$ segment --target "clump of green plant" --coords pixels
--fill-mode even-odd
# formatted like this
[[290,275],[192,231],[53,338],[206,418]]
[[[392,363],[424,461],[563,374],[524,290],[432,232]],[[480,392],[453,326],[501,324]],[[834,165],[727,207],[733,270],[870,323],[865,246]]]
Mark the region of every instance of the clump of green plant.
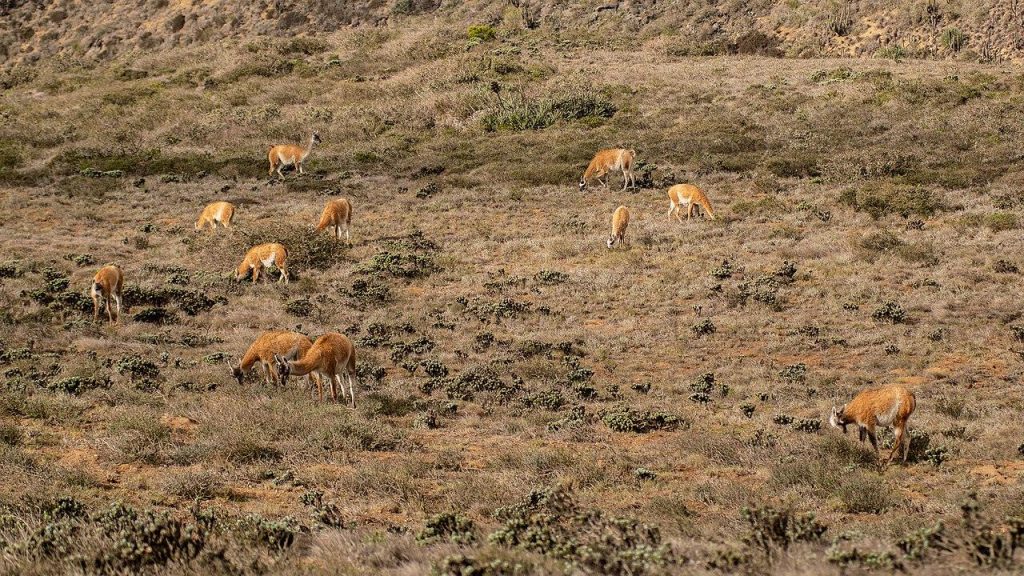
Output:
[[724,259],[721,264],[710,271],[710,275],[714,278],[720,280],[724,280],[729,278],[733,275],[734,271],[732,263],[728,259]]
[[154,362],[147,360],[136,354],[133,354],[122,358],[117,361],[114,366],[118,373],[128,376],[133,383],[136,379],[156,378],[160,372],[159,368]]
[[477,541],[476,529],[474,523],[469,519],[459,514],[453,513],[440,513],[428,519],[423,529],[415,536],[418,543],[432,543],[438,541],[446,541],[461,545],[471,545]]
[[954,53],[958,53],[966,44],[968,40],[968,36],[963,32],[956,28],[946,28],[940,36],[941,43]]
[[486,24],[472,24],[467,29],[467,37],[471,43],[480,43],[489,41],[496,38],[496,31],[494,27]]
[[906,218],[915,215],[929,217],[947,208],[945,201],[933,192],[923,187],[900,185],[884,181],[880,182],[868,182],[846,190],[840,194],[839,201],[855,210],[866,212],[876,219],[891,214],[897,214]]
[[896,324],[904,323],[907,319],[907,314],[905,310],[899,303],[892,301],[887,301],[872,312],[872,317],[875,321]]
[[147,510],[139,512],[127,505],[116,503],[98,516],[96,520],[109,544],[98,548],[95,556],[88,560],[88,571],[101,574],[136,573],[149,566],[161,566],[173,562],[186,562],[198,556],[204,549],[207,539],[206,531],[199,526],[176,519],[165,513],[159,513]]
[[821,419],[801,419],[793,426],[794,430],[803,432],[812,433],[819,431],[821,427]]
[[799,363],[786,366],[780,370],[779,375],[780,378],[785,381],[796,384],[804,383],[806,381],[807,373],[807,366],[803,363]]
[[495,82],[491,88],[496,100],[493,105],[481,118],[482,126],[488,131],[513,131],[540,130],[553,125],[559,121],[569,121],[589,119],[598,120],[612,117],[617,111],[616,106],[592,90],[584,87],[578,87],[569,92],[547,97],[531,97],[521,90],[502,97],[502,87]]
[[386,304],[393,299],[391,290],[389,286],[383,282],[370,278],[372,279],[355,279],[352,283],[351,288],[342,290],[345,295],[349,297],[352,304],[359,309],[365,309]]
[[325,501],[323,492],[318,490],[311,490],[302,494],[300,498],[300,502],[311,509],[311,515],[314,521],[319,524],[327,527],[340,528],[345,525],[340,509],[333,502]]
[[685,421],[674,415],[659,411],[654,412],[636,410],[625,405],[618,405],[611,409],[601,413],[601,419],[612,431],[621,432],[646,433],[658,430],[673,430],[686,425]]
[[95,375],[91,377],[73,376],[50,381],[46,386],[49,390],[75,396],[79,395],[85,391],[95,389],[105,389],[110,387],[111,383],[109,378]]
[[313,303],[308,297],[304,297],[288,301],[285,306],[285,309],[288,313],[298,317],[308,317],[313,313],[314,309]]
[[844,511],[851,513],[860,513],[879,514],[896,505],[897,501],[892,488],[885,480],[878,476],[858,470],[841,477],[836,493],[842,503]]
[[691,332],[698,337],[712,335],[716,330],[716,325],[709,319],[705,319],[697,323],[696,323],[691,326]]
[[819,523],[812,514],[798,514],[788,509],[780,510],[770,506],[753,508],[744,507],[741,514],[750,531],[743,541],[749,546],[758,549],[768,557],[772,557],[780,551],[785,551],[792,544],[798,542],[811,542],[819,540],[828,528]]
[[552,285],[561,284],[567,282],[569,278],[569,276],[563,272],[550,270],[541,270],[534,275],[534,279],[537,283],[545,285]]
[[629,518],[608,517],[603,511],[582,509],[566,489],[549,489],[533,490],[522,502],[497,509],[493,515],[504,524],[489,536],[489,540],[499,546],[523,548],[532,552],[569,562],[589,573],[644,575],[662,573],[676,561],[669,544],[663,543],[658,529]]
[[933,551],[947,552],[953,550],[956,545],[949,537],[942,521],[933,526],[919,529],[898,540],[895,545],[903,554],[904,558],[910,561],[920,562],[927,558],[928,554]]

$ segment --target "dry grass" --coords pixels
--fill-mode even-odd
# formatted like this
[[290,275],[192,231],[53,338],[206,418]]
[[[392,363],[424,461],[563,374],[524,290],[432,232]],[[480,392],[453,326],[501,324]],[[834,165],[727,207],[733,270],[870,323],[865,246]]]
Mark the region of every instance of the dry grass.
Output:
[[[204,553],[193,556],[184,536],[153,562],[172,573],[258,572],[403,574],[454,571],[559,573],[590,564],[558,547],[511,545],[506,517],[536,522],[531,490],[568,488],[572,506],[546,491],[554,540],[657,527],[657,535],[616,536],[600,558],[658,571],[838,572],[898,561],[909,571],[944,574],[978,565],[964,552],[985,521],[1006,533],[1005,518],[1021,514],[1021,408],[1020,212],[1023,83],[1016,68],[976,64],[730,57],[666,59],[661,48],[626,53],[531,46],[530,37],[500,27],[497,39],[472,44],[454,27],[412,26],[405,31],[355,29],[287,48],[287,67],[278,41],[209,45],[143,54],[130,63],[146,77],[122,73],[126,60],[94,68],[40,66],[34,78],[0,95],[0,190],[3,255],[0,259],[0,418],[0,508],[21,522],[0,550],[4,572],[60,573],[74,562],[51,550],[44,536],[77,530],[64,551],[86,558],[109,537],[99,516],[115,500],[166,512],[204,534]],[[345,333],[357,342],[362,377],[358,410],[314,403],[305,390],[235,383],[222,359],[239,357],[260,330]],[[919,398],[912,426],[929,439],[910,465],[878,470],[872,455],[822,422],[831,406],[882,380],[905,382]],[[635,147],[654,184],[635,193],[595,190],[581,196],[574,183],[595,148]],[[614,107],[615,113],[548,115],[537,131],[487,120],[516,103],[498,102],[493,87],[524,100],[579,90]],[[233,283],[230,276],[248,244],[276,240],[295,243],[294,277],[290,285]],[[741,510],[768,507],[799,525],[807,512],[828,529],[822,539],[796,537],[786,550],[754,546]],[[95,325],[83,298],[96,266],[119,262],[128,275],[125,322]],[[325,140],[307,162],[307,175],[267,181],[264,153],[269,144],[303,138],[315,127]],[[719,219],[678,224],[667,217],[666,185],[694,181],[709,193]],[[354,203],[352,247],[309,233],[326,198],[343,195]],[[476,543],[414,541],[428,520],[449,511],[472,523]],[[960,545],[911,559],[896,541],[940,520]],[[216,198],[236,203],[235,230],[193,233],[197,211]],[[633,212],[628,249],[604,249],[610,213],[621,203]],[[49,512],[57,495],[79,499],[86,512],[62,521]],[[959,505],[978,491],[984,520],[961,526]],[[643,555],[622,542],[650,543]]]

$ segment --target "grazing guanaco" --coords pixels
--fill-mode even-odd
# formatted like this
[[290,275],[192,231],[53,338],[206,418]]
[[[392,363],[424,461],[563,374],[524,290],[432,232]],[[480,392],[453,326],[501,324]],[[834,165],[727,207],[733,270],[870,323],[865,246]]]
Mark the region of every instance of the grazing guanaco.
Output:
[[303,163],[310,153],[315,145],[321,143],[321,139],[318,133],[314,131],[310,138],[308,147],[304,148],[298,145],[276,145],[270,148],[268,152],[268,159],[270,164],[269,175],[272,177],[276,170],[279,177],[283,177],[281,170],[284,166],[293,165],[299,174],[304,174],[303,167]]
[[669,188],[668,193],[670,204],[668,215],[670,217],[675,213],[677,220],[681,222],[682,220],[680,213],[684,205],[687,210],[687,221],[691,217],[696,206],[700,206],[706,214],[708,218],[714,220],[715,216],[710,203],[706,196],[700,189],[693,185],[689,184],[678,184]]
[[636,153],[633,149],[605,149],[596,153],[583,175],[579,183],[580,192],[586,189],[589,179],[596,178],[607,188],[607,182],[600,179],[611,171],[622,171],[624,180],[622,191],[629,186],[636,187],[633,166]]
[[857,426],[861,443],[867,437],[878,456],[878,447],[875,432],[877,426],[893,428],[895,435],[894,445],[885,463],[888,464],[902,445],[903,451],[903,462],[907,461],[910,445],[908,434],[908,420],[916,408],[915,395],[901,385],[893,384],[867,389],[861,392],[850,402],[840,407],[833,406],[829,421],[832,426],[847,431],[847,426],[853,424]]
[[612,235],[607,239],[607,248],[613,248],[616,242],[621,246],[625,241],[625,235],[629,222],[630,214],[628,210],[625,206],[619,206],[614,212],[612,218]]
[[341,199],[331,200],[326,203],[323,210],[318,224],[315,230],[320,231],[326,228],[332,228],[336,238],[340,240],[343,228],[346,242],[350,241],[350,229],[352,213],[352,206],[348,199],[342,198]]
[[275,355],[279,355],[290,360],[303,357],[312,346],[312,342],[303,334],[287,331],[267,331],[260,334],[248,349],[237,365],[232,365],[229,360],[228,365],[239,384],[243,383],[245,375],[249,373],[258,362],[262,366],[265,380],[267,384],[272,384],[277,378],[277,373],[273,366]]
[[197,231],[202,229],[209,225],[215,231],[218,223],[225,228],[229,228],[234,215],[235,207],[230,202],[218,201],[210,204],[205,207],[195,225]]
[[288,252],[283,245],[276,243],[266,243],[251,248],[247,253],[236,271],[235,277],[236,281],[241,281],[248,275],[251,269],[253,285],[257,282],[260,271],[263,267],[273,265],[277,267],[281,273],[279,280],[289,284],[289,279],[286,266]]
[[318,338],[307,353],[301,359],[289,360],[279,355],[274,355],[280,380],[285,383],[290,375],[302,376],[313,373],[320,377],[316,381],[319,401],[323,401],[323,379],[329,381],[332,400],[337,401],[337,386],[341,387],[343,398],[345,394],[345,388],[342,378],[343,374],[348,383],[351,407],[355,409],[354,388],[353,383],[356,378],[356,357],[354,345],[346,336],[336,333],[327,333]]
[[[106,264],[94,275],[94,281],[91,287],[91,295],[94,305],[94,321],[98,320],[99,315],[100,301],[102,299],[106,308],[109,321],[114,324],[120,318],[122,299],[122,292],[124,277],[122,269],[117,264]],[[116,314],[112,309],[112,300],[116,308]]]

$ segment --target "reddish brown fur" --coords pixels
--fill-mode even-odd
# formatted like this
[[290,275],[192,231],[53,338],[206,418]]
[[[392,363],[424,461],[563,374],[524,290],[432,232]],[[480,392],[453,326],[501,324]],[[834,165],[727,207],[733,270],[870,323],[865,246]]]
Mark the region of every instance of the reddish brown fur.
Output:
[[345,376],[349,384],[349,394],[351,401],[351,407],[355,408],[353,381],[356,377],[356,352],[353,344],[346,336],[336,333],[327,333],[318,338],[307,353],[299,360],[289,361],[279,356],[275,357],[280,377],[283,381],[290,375],[300,376],[312,373],[318,374],[317,386],[319,400],[323,399],[322,379],[326,378],[329,382],[332,400],[337,401],[337,392],[336,385],[341,385],[344,397],[344,385],[341,381],[341,375]]
[[286,266],[288,252],[283,245],[275,243],[268,243],[253,247],[249,250],[236,270],[235,280],[243,280],[251,269],[253,285],[257,282],[260,272],[265,265],[269,265],[271,258],[273,258],[273,264],[282,272],[279,280],[289,284],[289,279]]
[[627,208],[623,205],[618,207],[614,212],[612,218],[612,223],[611,236],[607,242],[609,248],[613,247],[616,242],[621,246],[625,241],[625,235],[629,222],[630,214]]
[[249,373],[258,361],[262,365],[266,382],[270,384],[278,378],[273,366],[275,355],[280,355],[290,359],[302,358],[312,346],[312,342],[303,334],[287,331],[265,331],[250,346],[237,367],[232,367],[232,373],[241,385],[245,374]]
[[342,198],[328,201],[325,205],[318,224],[316,230],[321,231],[328,227],[332,228],[336,238],[340,240],[342,229],[344,229],[346,242],[350,241],[350,229],[352,214],[352,206],[348,199]]
[[300,174],[304,174],[303,163],[313,149],[314,145],[321,142],[318,132],[313,132],[308,147],[304,148],[297,145],[276,145],[270,148],[268,152],[268,160],[270,165],[269,174],[272,177],[276,170],[278,176],[284,177],[281,170],[284,166],[290,165],[294,165],[296,170]]
[[607,187],[607,182],[599,180],[611,171],[622,170],[624,179],[623,191],[630,185],[635,189],[635,178],[632,170],[636,153],[630,149],[605,149],[596,153],[583,175],[579,184],[580,190],[584,190],[589,180],[596,177],[603,186]]
[[229,228],[234,214],[235,209],[234,205],[228,202],[218,201],[210,204],[205,207],[195,225],[195,230],[200,230],[209,225],[214,231],[218,223],[224,228]]
[[854,424],[859,427],[861,442],[866,435],[877,453],[878,449],[875,433],[876,427],[892,426],[896,436],[893,448],[885,462],[890,462],[899,448],[903,446],[903,461],[906,461],[909,450],[909,440],[904,444],[909,419],[916,407],[916,400],[914,394],[901,385],[894,384],[867,389],[861,392],[849,403],[840,408],[834,407],[830,419],[832,425],[845,431],[847,425]]
[[696,186],[689,184],[678,184],[669,188],[668,195],[670,202],[670,208],[668,214],[671,217],[674,212],[678,221],[683,221],[679,213],[684,205],[687,207],[687,220],[691,218],[695,205],[699,205],[707,215],[708,218],[714,220],[715,216],[710,203],[705,194]]
[[[121,308],[121,300],[124,276],[120,267],[115,264],[108,264],[101,268],[95,275],[91,291],[91,295],[94,305],[94,321],[98,319],[100,300],[104,302],[108,314],[108,318],[111,323],[117,322],[120,316]],[[116,305],[116,313],[112,310],[111,301]]]

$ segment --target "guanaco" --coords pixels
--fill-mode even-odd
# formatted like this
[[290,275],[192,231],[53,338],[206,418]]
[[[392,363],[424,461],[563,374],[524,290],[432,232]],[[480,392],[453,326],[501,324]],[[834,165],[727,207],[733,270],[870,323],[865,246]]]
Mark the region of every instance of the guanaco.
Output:
[[668,193],[670,204],[668,215],[670,217],[675,213],[677,220],[683,222],[680,213],[685,205],[687,212],[687,220],[690,219],[696,206],[700,206],[707,215],[708,218],[714,220],[715,216],[710,203],[705,194],[696,186],[689,184],[678,184],[669,188]]
[[910,445],[910,440],[903,441],[908,434],[908,420],[916,408],[915,395],[901,385],[893,384],[867,389],[858,394],[852,401],[840,407],[833,406],[829,421],[832,426],[841,429],[846,433],[848,425],[854,424],[858,427],[859,437],[861,442],[868,438],[877,455],[879,454],[875,431],[877,426],[893,428],[895,435],[895,443],[885,463],[888,464],[902,445],[903,451],[903,462],[907,461]]
[[281,272],[279,280],[287,284],[289,280],[286,264],[288,252],[283,245],[276,243],[266,243],[251,248],[247,253],[236,271],[235,277],[236,281],[241,281],[248,275],[251,269],[253,285],[257,282],[260,271],[264,266],[275,265]]
[[[91,295],[94,305],[94,321],[98,321],[100,305],[100,300],[102,299],[107,311],[109,322],[114,323],[120,318],[122,299],[122,292],[124,276],[121,268],[116,264],[111,264],[104,265],[95,275],[91,290]],[[112,300],[116,308],[116,314],[112,309]]]
[[204,208],[195,225],[196,231],[204,229],[208,224],[215,231],[218,223],[225,228],[229,228],[234,214],[235,208],[233,204],[223,201],[219,201],[209,204]]
[[327,333],[318,338],[307,353],[301,359],[289,360],[279,355],[274,355],[280,380],[285,383],[290,375],[300,376],[314,373],[320,377],[316,381],[319,401],[323,401],[323,379],[329,381],[332,400],[337,401],[337,386],[341,387],[343,398],[345,394],[345,387],[342,378],[343,374],[348,383],[351,407],[355,409],[354,388],[353,383],[356,379],[356,357],[354,345],[346,336],[336,333]]
[[323,210],[318,224],[315,230],[320,231],[326,228],[332,228],[336,238],[340,240],[343,228],[346,242],[350,242],[350,229],[352,213],[352,206],[348,199],[342,198],[341,199],[331,200],[326,203]]
[[321,139],[318,133],[314,131],[311,136],[309,142],[309,146],[305,148],[297,145],[276,145],[270,148],[268,152],[268,159],[270,164],[269,175],[272,177],[276,170],[279,177],[284,177],[281,171],[284,166],[294,166],[299,174],[304,174],[303,167],[303,163],[310,153],[315,145],[321,143]]
[[248,349],[240,361],[234,366],[228,360],[228,365],[239,384],[243,383],[245,375],[251,372],[257,363],[261,364],[266,384],[272,384],[277,378],[277,372],[273,365],[275,354],[290,360],[303,357],[312,346],[312,342],[303,334],[287,331],[267,331],[260,334]]
[[631,149],[605,149],[596,153],[583,175],[579,183],[579,190],[584,192],[590,179],[595,177],[604,187],[608,187],[607,181],[602,181],[600,178],[613,171],[622,171],[624,180],[622,191],[631,185],[635,190],[635,176],[633,172],[633,167],[636,151]]
[[614,212],[612,218],[612,235],[607,240],[607,247],[612,249],[617,241],[620,246],[625,242],[625,235],[629,222],[630,214],[628,210],[625,206],[620,205]]

